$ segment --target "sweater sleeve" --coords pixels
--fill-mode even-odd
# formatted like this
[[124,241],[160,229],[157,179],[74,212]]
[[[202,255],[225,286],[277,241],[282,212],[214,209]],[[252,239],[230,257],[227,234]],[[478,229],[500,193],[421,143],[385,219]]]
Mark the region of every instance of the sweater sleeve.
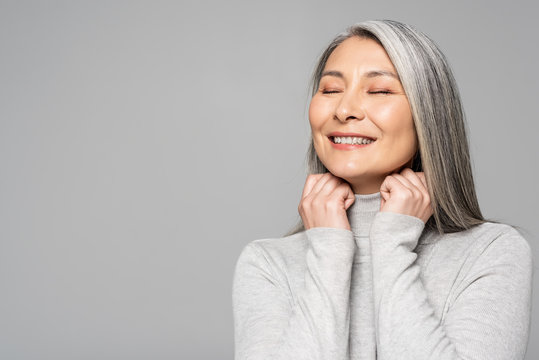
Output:
[[[352,231],[338,228],[317,227],[306,230],[307,244],[305,259],[304,284],[298,290],[292,290],[286,280],[280,280],[269,261],[264,249],[255,242],[248,244],[239,256],[235,270],[233,285],[233,301],[235,348],[235,360],[244,360],[276,359],[343,360],[348,359],[349,321],[349,298],[352,267],[355,249],[355,244]],[[294,298],[290,294],[291,290],[296,292]]]
[[504,360],[523,359],[526,352],[530,324],[533,266],[531,248],[525,239],[513,228],[492,240],[475,261],[467,274],[446,314],[444,323],[436,316],[420,277],[419,265],[415,263],[417,255],[414,250],[425,224],[418,218],[398,213],[380,212],[376,216],[371,229],[371,248],[372,252],[376,331],[378,360],[417,360],[426,359],[449,360]]

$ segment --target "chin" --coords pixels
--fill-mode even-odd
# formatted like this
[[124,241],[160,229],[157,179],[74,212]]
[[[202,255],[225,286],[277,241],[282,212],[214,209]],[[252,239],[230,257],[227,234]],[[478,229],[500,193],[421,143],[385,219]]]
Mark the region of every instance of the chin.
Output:
[[349,182],[354,179],[361,178],[367,176],[369,176],[369,173],[366,173],[364,170],[352,168],[334,167],[329,167],[325,166],[333,175],[341,178]]

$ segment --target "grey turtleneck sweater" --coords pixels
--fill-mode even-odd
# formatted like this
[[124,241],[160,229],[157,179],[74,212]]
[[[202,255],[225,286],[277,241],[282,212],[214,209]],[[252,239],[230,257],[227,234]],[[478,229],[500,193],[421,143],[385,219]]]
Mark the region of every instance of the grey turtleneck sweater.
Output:
[[286,237],[254,240],[245,246],[236,263],[232,291],[236,360],[303,359],[345,360],[349,359],[418,360],[424,359],[449,360],[496,360],[523,359],[526,351],[530,326],[533,267],[532,253],[529,244],[514,228],[504,224],[486,223],[462,232],[442,235],[424,230],[424,223],[417,217],[389,212],[380,212],[380,193],[365,195],[355,194],[356,200],[347,211],[351,230],[326,227],[312,228]]

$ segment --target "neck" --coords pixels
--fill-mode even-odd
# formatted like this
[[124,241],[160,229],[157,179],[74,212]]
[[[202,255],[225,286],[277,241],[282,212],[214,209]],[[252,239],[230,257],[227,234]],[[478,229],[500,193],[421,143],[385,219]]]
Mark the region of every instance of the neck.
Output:
[[367,194],[355,194],[355,201],[347,210],[348,219],[352,230],[356,236],[364,235],[368,235],[371,223],[375,215],[380,210],[381,198],[380,191],[375,193]]
[[358,263],[361,262],[360,256],[368,256],[370,253],[370,242],[369,238],[370,228],[375,216],[379,212],[381,201],[381,196],[380,191],[376,193],[368,194],[355,194],[355,201],[347,210],[347,214],[351,229],[353,233],[357,248],[354,259],[354,263]]

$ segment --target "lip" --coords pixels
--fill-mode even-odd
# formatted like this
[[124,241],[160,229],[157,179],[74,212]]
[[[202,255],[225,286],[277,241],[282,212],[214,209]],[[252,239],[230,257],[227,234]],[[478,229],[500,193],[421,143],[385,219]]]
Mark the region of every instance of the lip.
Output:
[[[328,134],[327,138],[333,148],[341,150],[353,150],[366,147],[375,143],[376,139],[368,136],[357,133],[356,133],[331,132],[333,133]],[[351,137],[361,137],[369,139],[374,140],[372,143],[366,144],[337,144],[332,141],[331,137],[335,137],[333,136],[344,137],[348,136]]]
[[328,137],[334,136],[341,137],[361,137],[373,140],[375,140],[377,139],[363,134],[357,133],[353,133],[335,132],[330,132],[332,133],[328,134]]

